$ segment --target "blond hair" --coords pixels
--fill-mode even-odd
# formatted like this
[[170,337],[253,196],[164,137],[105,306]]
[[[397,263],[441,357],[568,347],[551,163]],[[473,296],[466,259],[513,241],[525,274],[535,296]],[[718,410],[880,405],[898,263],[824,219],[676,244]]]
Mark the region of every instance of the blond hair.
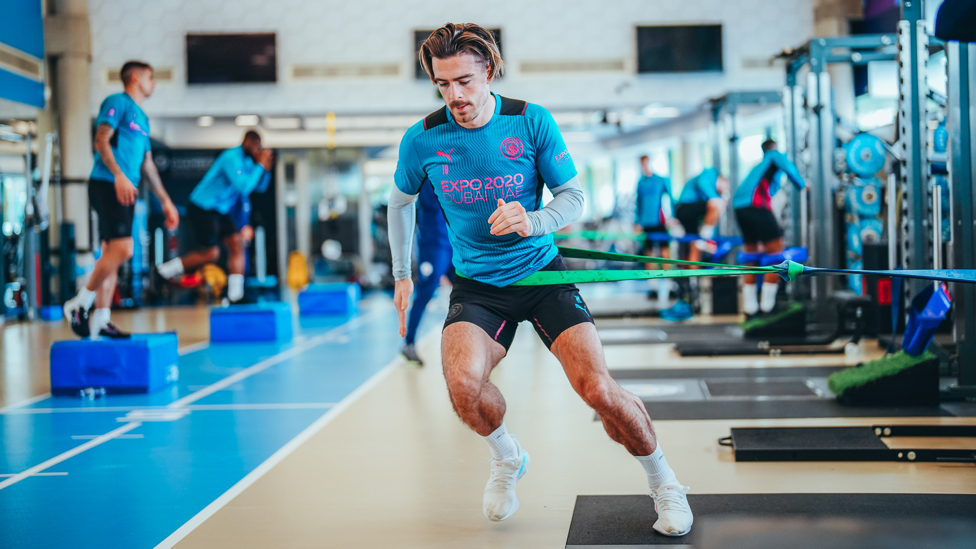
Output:
[[505,69],[505,64],[502,58],[497,44],[491,31],[476,24],[469,23],[463,24],[448,23],[432,33],[422,44],[418,55],[421,65],[433,82],[435,78],[432,63],[432,58],[443,59],[451,58],[462,53],[470,53],[487,65],[490,80],[502,75]]

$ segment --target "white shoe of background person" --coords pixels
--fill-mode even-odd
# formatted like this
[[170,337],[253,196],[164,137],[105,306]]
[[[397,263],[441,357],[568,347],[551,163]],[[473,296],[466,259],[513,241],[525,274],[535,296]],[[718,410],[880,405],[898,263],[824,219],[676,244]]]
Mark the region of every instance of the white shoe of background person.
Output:
[[686,494],[690,491],[689,487],[678,484],[664,484],[650,491],[649,495],[654,501],[658,518],[652,528],[665,536],[684,536],[689,532],[693,523],[693,515],[687,500]]
[[502,521],[513,515],[519,507],[519,503],[516,493],[516,483],[528,470],[530,459],[528,453],[521,448],[514,436],[511,436],[518,450],[518,457],[511,459],[500,460],[490,459],[491,474],[485,489],[483,500],[483,510],[486,517],[493,521]]

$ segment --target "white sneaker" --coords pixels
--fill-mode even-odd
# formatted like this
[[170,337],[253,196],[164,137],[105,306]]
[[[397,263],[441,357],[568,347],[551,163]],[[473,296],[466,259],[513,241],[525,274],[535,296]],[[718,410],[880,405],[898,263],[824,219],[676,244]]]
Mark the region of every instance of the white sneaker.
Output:
[[690,491],[689,487],[678,484],[664,484],[648,493],[655,503],[655,510],[659,516],[652,528],[665,536],[684,536],[690,531],[693,521],[693,515],[687,500],[686,494]]
[[491,474],[485,489],[483,500],[483,511],[486,517],[493,521],[503,521],[515,513],[519,506],[519,502],[516,493],[516,483],[526,472],[530,463],[529,454],[523,450],[513,436],[512,438],[519,452],[519,458],[504,460],[490,460],[490,466]]

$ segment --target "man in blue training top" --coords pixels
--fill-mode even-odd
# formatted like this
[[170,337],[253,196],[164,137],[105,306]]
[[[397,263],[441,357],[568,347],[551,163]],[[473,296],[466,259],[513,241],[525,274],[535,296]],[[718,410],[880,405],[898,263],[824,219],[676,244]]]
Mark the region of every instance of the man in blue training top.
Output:
[[[641,155],[640,160],[642,174],[637,184],[635,204],[635,232],[642,233],[645,238],[642,248],[643,254],[665,258],[670,258],[670,249],[668,240],[653,240],[650,235],[666,235],[678,238],[684,236],[684,231],[673,215],[673,199],[670,180],[654,173],[650,165],[649,155]],[[650,285],[657,288],[658,307],[661,311],[666,308],[669,300],[671,281],[667,279],[651,279]],[[656,264],[646,264],[646,269],[654,269]],[[668,268],[663,265],[656,268]]]
[[244,298],[244,241],[240,228],[228,212],[243,197],[258,189],[265,190],[270,180],[270,172],[273,162],[273,151],[262,148],[260,135],[252,130],[246,133],[241,146],[228,149],[221,153],[191,194],[187,214],[201,248],[157,266],[157,270],[164,279],[173,279],[204,264],[218,262],[220,255],[219,242],[224,242],[229,250],[227,298],[230,303],[238,303]]
[[[153,68],[144,62],[128,61],[120,71],[124,92],[111,95],[102,102],[96,122],[95,159],[88,186],[90,205],[98,215],[98,236],[102,244],[100,256],[86,285],[82,287],[76,296],[66,301],[63,307],[65,318],[69,320],[73,331],[81,337],[128,338],[129,334],[121,331],[111,323],[110,315],[119,266],[131,259],[133,252],[132,225],[138,191],[136,187],[144,178],[161,203],[167,229],[172,230],[178,226],[179,214],[163,186],[151,154],[149,119],[140,106],[153,92],[155,85]],[[94,303],[95,309],[89,322],[89,310]]]
[[[542,107],[492,94],[488,86],[505,68],[491,32],[476,24],[448,24],[435,31],[421,46],[420,60],[447,105],[410,128],[402,140],[389,210],[390,237],[396,283],[394,301],[399,314],[401,336],[405,334],[405,315],[413,285],[410,275],[410,251],[415,219],[415,199],[422,186],[431,185],[445,213],[457,276],[442,337],[442,363],[452,405],[463,422],[483,437],[491,450],[490,475],[483,497],[483,513],[494,522],[508,518],[519,508],[514,486],[529,467],[529,457],[504,425],[505,399],[488,377],[507,352],[519,322],[528,321],[563,366],[573,388],[599,414],[610,437],[621,444],[643,464],[658,513],[654,528],[667,535],[685,535],[694,520],[682,487],[658,446],[650,419],[639,398],[621,388],[608,373],[598,333],[575,285],[523,286],[511,285],[538,271],[566,269],[550,234],[580,217],[584,198],[574,165],[552,116]],[[543,184],[553,192],[554,199],[541,208]]]
[[[715,244],[711,240],[715,233],[715,229],[727,204],[722,196],[728,192],[729,182],[725,177],[720,176],[716,168],[706,168],[699,174],[686,182],[678,199],[675,211],[675,217],[681,224],[685,232],[689,234],[698,235],[701,239],[689,244],[687,248],[687,259],[691,261],[701,261],[702,250],[714,249]],[[679,302],[671,309],[661,312],[661,317],[667,320],[686,320],[693,315],[692,278],[678,278],[677,282],[679,289]]]
[[452,250],[443,213],[432,185],[425,185],[420,188],[417,213],[418,233],[418,257],[419,273],[417,293],[411,308],[408,320],[405,345],[401,351],[405,358],[422,366],[423,362],[418,355],[415,348],[416,335],[425,310],[439,285],[442,276],[447,275],[453,279]]
[[[777,150],[777,143],[769,138],[762,144],[763,160],[749,172],[733,196],[732,204],[743,238],[743,250],[749,253],[776,253],[784,250],[784,234],[772,210],[772,197],[780,190],[782,175],[786,175],[799,190],[805,189],[805,184],[796,166]],[[775,308],[779,277],[775,274],[765,274],[761,302],[757,298],[756,275],[745,275],[743,289],[744,312],[748,316],[755,315],[760,309],[766,314]]]

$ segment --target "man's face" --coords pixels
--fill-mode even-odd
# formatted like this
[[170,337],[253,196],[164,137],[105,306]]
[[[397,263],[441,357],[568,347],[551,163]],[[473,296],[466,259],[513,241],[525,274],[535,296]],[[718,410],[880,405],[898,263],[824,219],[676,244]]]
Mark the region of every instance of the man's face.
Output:
[[650,170],[650,163],[649,158],[645,157],[644,157],[640,159],[640,163],[642,171],[647,172],[651,171]]
[[252,157],[256,159],[261,150],[261,140],[256,138],[253,138],[244,140],[242,147],[247,154]]
[[432,58],[432,69],[435,77],[435,81],[445,102],[455,120],[462,124],[472,122],[482,113],[490,95],[489,86],[488,69],[485,63],[475,56],[469,53],[462,53],[456,56],[445,59]]
[[136,70],[133,75],[133,83],[137,88],[145,97],[149,97],[153,93],[156,83],[154,79],[154,72],[152,68]]

